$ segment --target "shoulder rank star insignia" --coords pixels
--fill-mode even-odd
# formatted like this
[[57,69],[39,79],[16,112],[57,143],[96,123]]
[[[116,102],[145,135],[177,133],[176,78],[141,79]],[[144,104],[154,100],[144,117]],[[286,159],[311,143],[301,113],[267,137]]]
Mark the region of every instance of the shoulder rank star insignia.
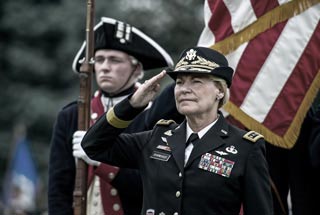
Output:
[[223,151],[220,151],[216,150],[215,152],[219,154],[220,155],[227,155],[229,154]]
[[254,131],[250,131],[246,133],[243,137],[243,138],[248,140],[252,142],[257,142],[260,138],[264,138],[264,136]]

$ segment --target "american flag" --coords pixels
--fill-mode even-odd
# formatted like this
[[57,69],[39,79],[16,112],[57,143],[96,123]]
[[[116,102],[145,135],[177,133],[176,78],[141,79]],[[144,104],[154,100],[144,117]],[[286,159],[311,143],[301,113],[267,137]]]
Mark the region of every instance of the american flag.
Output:
[[302,122],[320,87],[320,0],[270,0],[266,1],[256,0],[205,0],[204,9],[205,26],[198,42],[198,46],[211,47],[226,55],[231,67],[235,69],[232,86],[230,90],[230,100],[223,109],[249,129],[255,130],[264,135],[265,139],[273,145],[288,149],[293,147],[299,134]]

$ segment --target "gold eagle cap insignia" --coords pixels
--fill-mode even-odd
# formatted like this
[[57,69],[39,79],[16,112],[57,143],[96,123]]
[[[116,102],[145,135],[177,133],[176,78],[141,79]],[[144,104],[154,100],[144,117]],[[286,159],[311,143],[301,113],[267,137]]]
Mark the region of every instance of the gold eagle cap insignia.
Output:
[[248,140],[252,142],[256,142],[260,139],[265,137],[264,136],[255,131],[250,131],[246,133],[243,137],[243,138]]

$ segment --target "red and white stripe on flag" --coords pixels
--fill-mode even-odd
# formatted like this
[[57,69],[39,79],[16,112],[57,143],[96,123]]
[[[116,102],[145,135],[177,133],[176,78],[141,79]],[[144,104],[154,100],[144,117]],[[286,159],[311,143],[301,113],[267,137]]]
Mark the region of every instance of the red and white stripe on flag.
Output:
[[204,11],[205,27],[199,39],[198,46],[212,47],[226,55],[231,67],[235,69],[232,85],[230,89],[230,100],[223,109],[249,129],[255,130],[263,134],[266,140],[274,145],[284,148],[292,148],[297,140],[302,122],[320,87],[320,0],[270,0],[266,1],[256,0],[205,0]]

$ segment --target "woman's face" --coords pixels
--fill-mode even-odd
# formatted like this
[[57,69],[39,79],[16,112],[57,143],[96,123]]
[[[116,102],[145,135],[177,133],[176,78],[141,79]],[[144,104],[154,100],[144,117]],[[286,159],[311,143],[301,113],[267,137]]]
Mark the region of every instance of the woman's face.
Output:
[[220,91],[215,85],[212,79],[210,79],[208,75],[187,75],[183,74],[177,76],[175,90],[175,95],[176,105],[179,112],[180,113],[187,116],[198,115],[216,114],[218,109],[218,100],[216,100],[217,95]]

